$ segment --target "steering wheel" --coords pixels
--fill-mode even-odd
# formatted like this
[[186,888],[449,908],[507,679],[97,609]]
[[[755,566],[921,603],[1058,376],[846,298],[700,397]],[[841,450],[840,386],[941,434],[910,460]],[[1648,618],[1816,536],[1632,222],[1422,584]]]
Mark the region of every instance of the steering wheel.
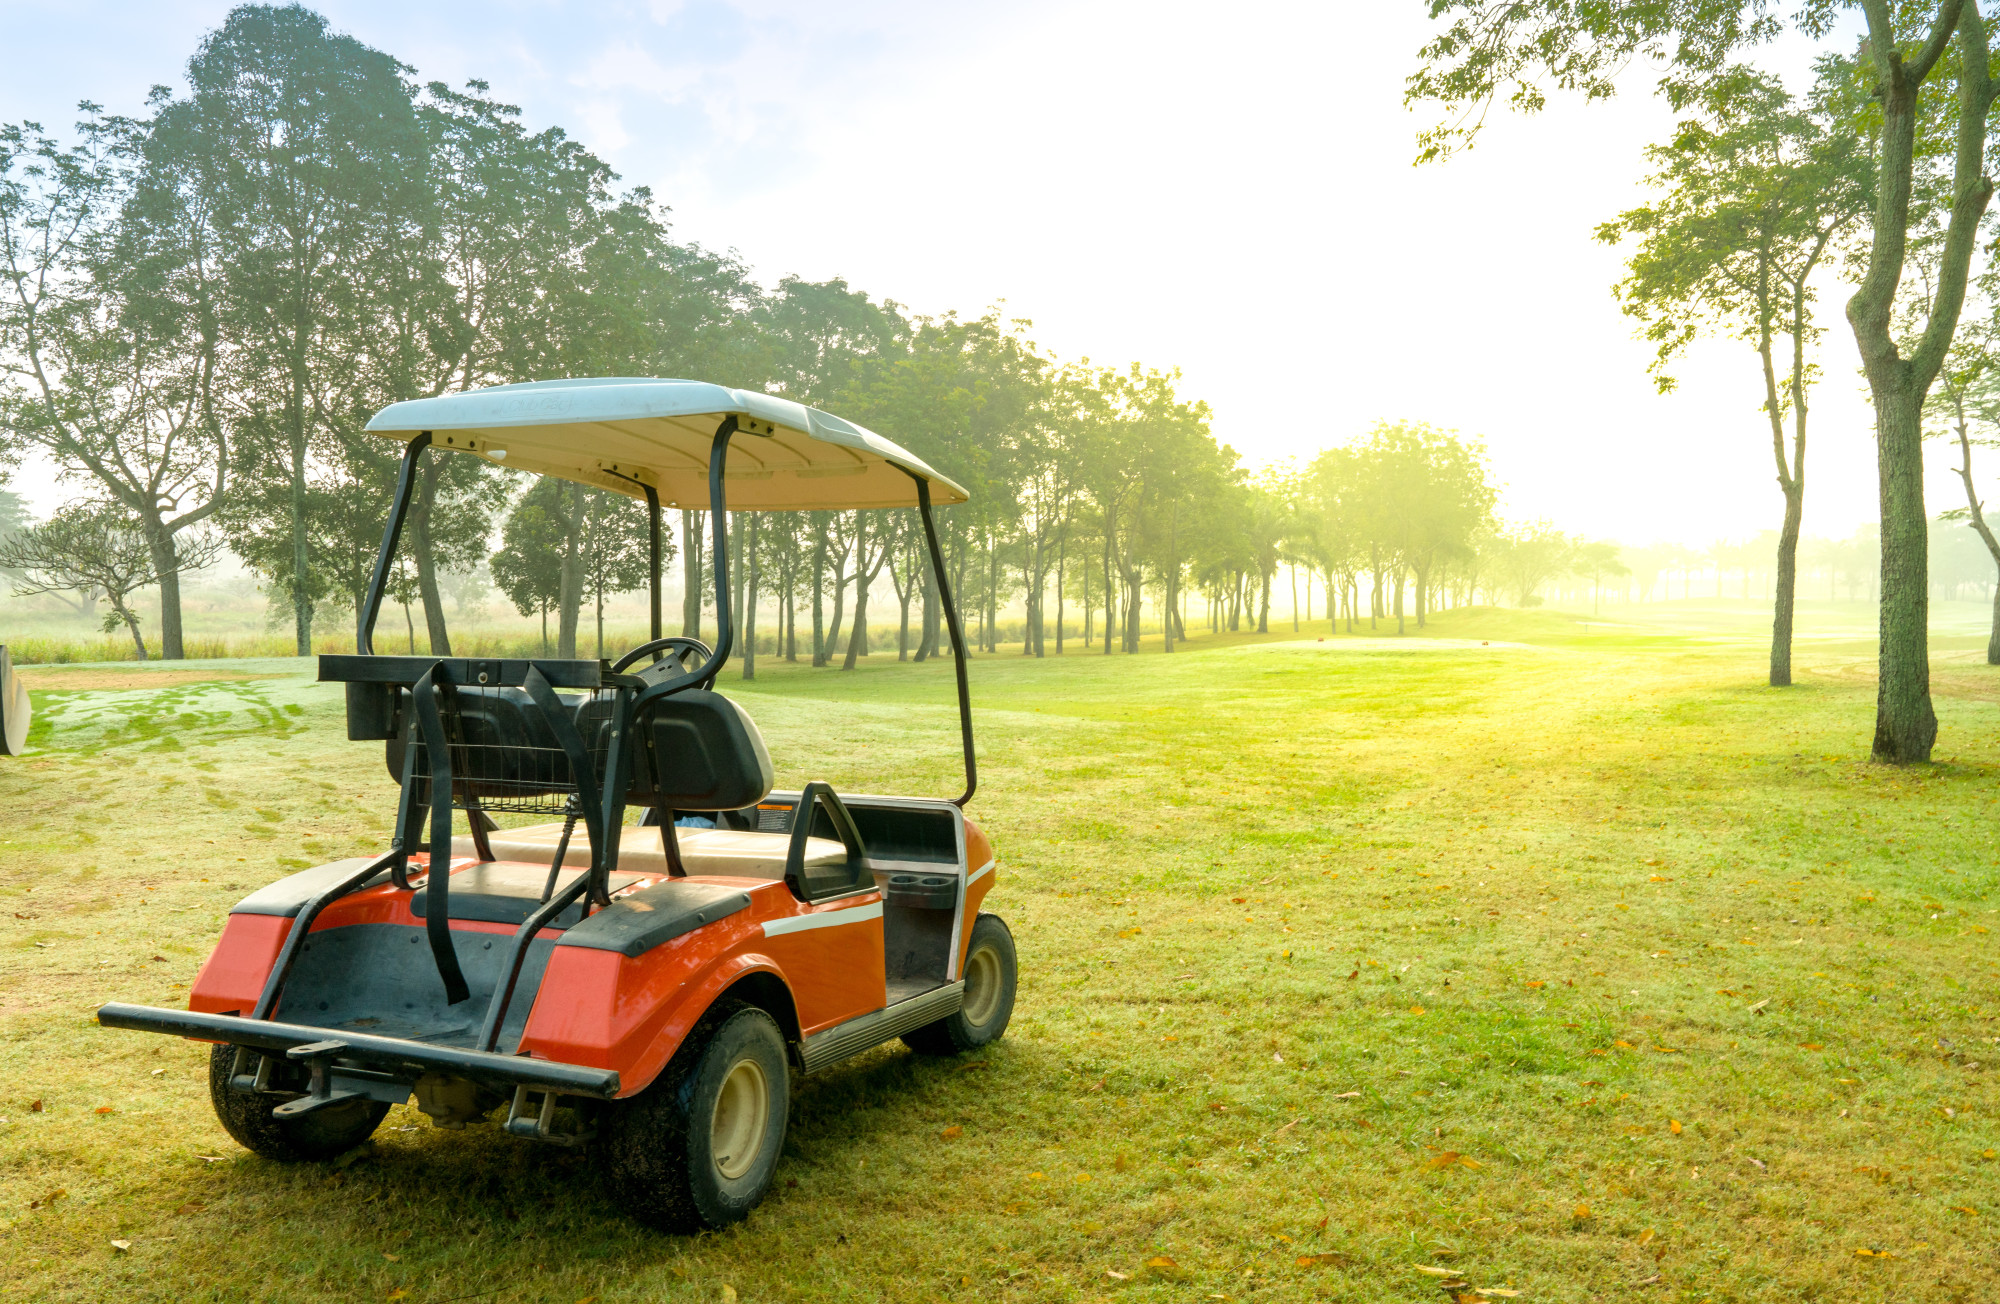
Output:
[[[698,665],[712,655],[712,649],[699,639],[681,636],[669,636],[648,642],[622,656],[612,667],[613,673],[623,673],[627,668],[644,656],[666,652],[666,657],[638,672],[641,678],[660,680],[669,674],[687,674],[691,668],[690,661]],[[670,664],[672,670],[662,670]]]

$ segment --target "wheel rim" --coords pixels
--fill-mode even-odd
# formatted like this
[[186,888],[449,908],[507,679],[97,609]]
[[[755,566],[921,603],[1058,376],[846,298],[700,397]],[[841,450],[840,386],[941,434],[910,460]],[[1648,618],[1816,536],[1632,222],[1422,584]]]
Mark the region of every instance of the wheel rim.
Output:
[[770,1090],[768,1080],[762,1068],[754,1059],[745,1058],[736,1062],[726,1074],[717,1097],[711,1127],[711,1153],[721,1177],[731,1180],[739,1178],[749,1171],[761,1150],[768,1129]]
[[982,1027],[992,1019],[1000,1001],[1002,984],[1000,960],[995,950],[988,945],[974,951],[967,959],[962,1014],[966,1022],[976,1027]]

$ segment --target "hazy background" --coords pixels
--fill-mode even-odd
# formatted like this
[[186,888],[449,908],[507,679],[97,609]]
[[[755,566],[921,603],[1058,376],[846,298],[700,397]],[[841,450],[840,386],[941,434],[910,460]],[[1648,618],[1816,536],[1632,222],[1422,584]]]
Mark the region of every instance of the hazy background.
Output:
[[[1664,139],[1671,121],[1638,79],[1623,100],[1590,108],[1564,103],[1536,120],[1497,117],[1476,151],[1442,166],[1412,167],[1417,118],[1401,109],[1400,91],[1428,27],[1418,0],[1376,5],[1033,3],[943,5],[871,0],[842,3],[398,3],[326,0],[313,6],[346,31],[413,64],[422,80],[484,78],[534,126],[558,124],[673,206],[680,237],[739,251],[763,280],[836,277],[922,312],[975,312],[1000,299],[1059,355],[1181,368],[1189,392],[1214,406],[1216,433],[1254,464],[1315,450],[1388,418],[1427,420],[1487,439],[1511,519],[1546,517],[1568,531],[1634,543],[1742,538],[1777,525],[1780,511],[1754,356],[1738,342],[1703,345],[1680,368],[1681,392],[1659,398],[1609,289],[1621,268],[1616,251],[1591,243],[1592,227],[1640,199],[1638,142]],[[15,42],[0,83],[0,118],[66,126],[77,98],[137,112],[151,83],[179,83],[185,58],[231,6],[214,3],[0,3]],[[1876,515],[1871,419],[1837,293],[1820,313],[1828,331],[1808,459],[1805,532],[1842,537]],[[1941,449],[1930,469],[1932,511],[1960,501]],[[61,495],[33,468],[15,486],[42,513]]]

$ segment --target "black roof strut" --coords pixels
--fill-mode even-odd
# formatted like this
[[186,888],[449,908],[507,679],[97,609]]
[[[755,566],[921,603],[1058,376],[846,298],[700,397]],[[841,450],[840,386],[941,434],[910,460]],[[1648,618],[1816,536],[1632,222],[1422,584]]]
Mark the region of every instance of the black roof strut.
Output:
[[920,514],[941,602],[953,648],[966,784],[965,792],[952,802],[961,809],[970,801],[977,789],[976,760],[971,713],[965,644],[933,518],[928,481],[912,474],[917,488]]

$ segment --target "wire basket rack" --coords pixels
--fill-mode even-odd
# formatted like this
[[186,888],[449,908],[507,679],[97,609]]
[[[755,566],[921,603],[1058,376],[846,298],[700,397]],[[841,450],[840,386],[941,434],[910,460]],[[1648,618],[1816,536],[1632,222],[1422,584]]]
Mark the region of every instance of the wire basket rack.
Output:
[[[438,702],[447,741],[455,807],[497,813],[564,814],[574,809],[580,788],[568,755],[540,708],[519,689],[459,687]],[[609,723],[615,690],[602,690],[580,698],[564,698],[583,743],[592,790],[601,788],[611,747]],[[431,805],[430,758],[419,734],[405,733],[406,745],[416,747],[414,800],[420,805]]]

